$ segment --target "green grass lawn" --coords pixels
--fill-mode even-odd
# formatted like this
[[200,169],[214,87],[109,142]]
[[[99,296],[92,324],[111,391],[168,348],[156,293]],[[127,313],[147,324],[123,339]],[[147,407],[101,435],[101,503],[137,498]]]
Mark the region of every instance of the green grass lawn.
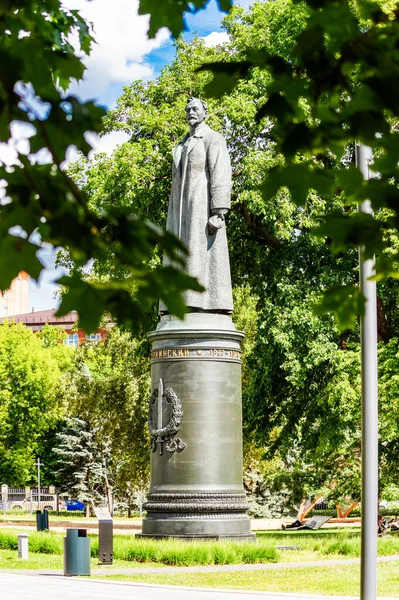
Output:
[[[291,562],[345,558],[351,558],[360,557],[361,546],[360,527],[353,527],[345,529],[327,529],[315,531],[282,532],[265,532],[259,533],[257,537],[259,541],[266,540],[271,544],[277,546],[299,546],[301,550],[289,550],[280,551],[280,561]],[[399,534],[391,534],[378,539],[378,556],[386,556],[399,554]]]
[[[267,540],[257,544],[252,543],[214,542],[198,541],[192,542],[181,540],[150,540],[136,538],[132,535],[114,535],[113,546],[114,558],[131,562],[148,563],[154,563],[166,565],[179,566],[218,564],[260,563],[265,562],[278,562],[280,553]],[[51,532],[29,532],[29,548],[32,553],[63,555],[63,534]],[[7,550],[17,550],[17,538],[18,530],[9,529],[5,531],[0,531],[0,549]],[[98,557],[98,535],[90,534],[92,557]]]
[[[269,562],[270,566],[275,562],[306,561],[358,557],[360,553],[360,530],[351,528],[350,530],[306,532],[269,532],[258,535],[258,544],[252,544],[239,560],[238,547],[245,550],[245,545],[214,542],[187,542],[180,540],[135,540],[133,536],[114,535],[115,558],[113,567],[104,568],[104,578],[126,581],[173,585],[260,591],[358,596],[360,583],[360,565],[333,565],[326,567],[309,567],[281,569],[273,568],[262,571],[180,574],[112,575],[113,568],[150,568],[175,565],[232,564],[239,562]],[[17,529],[0,531],[0,569],[19,570],[31,569],[63,571],[63,534],[51,532],[29,534],[29,561],[17,559]],[[378,566],[378,595],[399,597],[399,562],[383,563]],[[378,539],[378,552],[380,556],[399,554],[399,537],[392,535]],[[99,565],[96,556],[99,538],[91,534],[92,550],[92,570]],[[275,555],[274,546],[300,545],[301,551],[280,550]],[[271,554],[263,549],[273,549]]]
[[[102,578],[124,581],[194,587],[245,590],[284,593],[303,593],[329,595],[359,596],[360,590],[360,569],[359,565],[337,566],[322,567],[245,572],[206,573],[144,575],[114,576],[110,575]],[[378,596],[385,596],[398,597],[399,581],[399,572],[398,563],[387,563],[378,565]]]
[[10,569],[15,570],[23,569],[24,570],[58,570],[63,569],[63,557],[59,555],[52,555],[29,552],[29,560],[24,560],[18,559],[18,555],[17,550],[0,550],[0,570]]
[[[18,554],[16,550],[0,550],[0,570],[40,570],[44,571],[53,570],[63,570],[63,555],[47,554],[29,552],[29,560],[22,560],[18,558]],[[137,567],[141,569],[146,568],[162,568],[163,565],[152,563],[141,563],[114,559],[113,564],[113,568],[133,568]],[[91,569],[99,567],[98,558],[91,557]],[[107,567],[107,573],[109,568]]]
[[[92,523],[98,523],[97,517],[86,517],[79,511],[61,511],[58,513],[55,511],[49,511],[49,517],[50,521],[58,522],[63,522],[67,523],[72,520],[77,520]],[[0,513],[0,523],[14,522],[21,522],[36,523],[36,517],[35,513],[32,514],[27,511],[9,511],[5,516],[4,513]],[[134,514],[132,518],[115,516],[115,521],[127,523],[131,523],[135,520],[139,519],[139,515]]]
[[[287,593],[307,593],[327,595],[359,595],[360,577],[360,569],[358,565],[337,566],[288,569],[274,569],[266,571],[211,573],[127,575],[112,575],[112,568],[147,568],[162,567],[151,563],[134,563],[129,561],[115,560],[113,567],[107,567],[107,575],[94,577],[113,580],[196,587],[261,591]],[[40,554],[31,552],[27,561],[18,559],[16,550],[0,550],[0,569],[24,570],[35,569],[45,571],[50,570],[63,571],[63,557],[59,555]],[[378,595],[398,597],[399,581],[399,563],[394,563],[378,564]],[[98,566],[98,560],[92,557],[91,562],[92,570]]]
[[[135,539],[133,535],[114,535],[114,558],[132,562],[182,566],[216,564],[226,564],[272,562],[299,562],[343,558],[360,557],[360,529],[343,530],[333,530],[294,532],[275,532],[259,533],[256,543],[206,542],[190,542],[182,540],[165,540]],[[29,534],[29,545],[31,552],[63,555],[63,538],[66,533],[46,532],[38,533],[32,530]],[[378,539],[378,555],[383,556],[399,554],[399,535],[388,535]],[[17,550],[18,528],[0,530],[0,549]],[[90,533],[92,556],[97,556],[98,548],[98,536]],[[278,549],[279,546],[299,548],[292,550]]]

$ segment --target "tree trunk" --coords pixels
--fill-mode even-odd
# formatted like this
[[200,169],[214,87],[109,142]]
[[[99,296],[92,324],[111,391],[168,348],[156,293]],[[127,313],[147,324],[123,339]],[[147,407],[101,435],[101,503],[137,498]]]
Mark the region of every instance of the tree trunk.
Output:
[[386,317],[384,307],[380,298],[377,295],[377,320],[378,340],[387,343],[390,339],[388,322]]

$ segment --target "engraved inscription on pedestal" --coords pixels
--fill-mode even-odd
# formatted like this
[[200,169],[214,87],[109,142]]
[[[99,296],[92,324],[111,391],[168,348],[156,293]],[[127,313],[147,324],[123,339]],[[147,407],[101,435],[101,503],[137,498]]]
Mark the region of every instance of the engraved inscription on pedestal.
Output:
[[174,359],[195,359],[199,360],[214,359],[221,359],[231,361],[241,362],[241,353],[239,350],[235,350],[228,348],[193,348],[171,347],[173,348],[168,348],[152,350],[151,355],[152,361]]
[[164,447],[169,453],[178,452],[182,452],[186,446],[184,442],[178,438],[172,438],[178,433],[183,415],[182,404],[174,391],[170,386],[163,390],[163,382],[160,378],[158,388],[154,389],[150,397],[148,416],[148,422],[151,441],[151,449],[154,453],[159,447],[159,454],[162,455]]

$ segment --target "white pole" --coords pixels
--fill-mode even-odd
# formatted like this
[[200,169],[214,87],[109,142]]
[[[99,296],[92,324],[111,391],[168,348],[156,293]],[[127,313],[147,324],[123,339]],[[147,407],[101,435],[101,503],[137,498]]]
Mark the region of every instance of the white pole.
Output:
[[143,493],[139,492],[137,494],[139,509],[139,514],[140,520],[142,517],[142,494]]
[[[359,247],[360,287],[366,299],[365,313],[361,320],[361,357],[362,403],[362,484],[361,511],[362,516],[361,539],[361,600],[375,600],[377,593],[377,530],[378,508],[378,383],[377,360],[377,322],[376,281],[369,281],[375,270],[375,259],[364,259],[364,247]],[[365,179],[369,180],[372,176],[370,165],[372,161],[372,148],[356,143],[356,162]],[[366,200],[359,206],[359,211],[368,214],[373,214],[370,202]]]
[[44,464],[40,462],[40,457],[38,457],[36,462],[35,465],[37,466],[38,476],[37,474],[38,484],[38,510],[40,510],[41,499],[40,490],[40,467],[44,466]]
[[18,558],[21,559],[26,560],[29,558],[28,539],[28,534],[24,533],[20,533],[19,535],[18,533]]
[[7,511],[8,490],[8,486],[6,485],[2,485],[1,488],[1,492],[3,507],[3,514],[6,515]]

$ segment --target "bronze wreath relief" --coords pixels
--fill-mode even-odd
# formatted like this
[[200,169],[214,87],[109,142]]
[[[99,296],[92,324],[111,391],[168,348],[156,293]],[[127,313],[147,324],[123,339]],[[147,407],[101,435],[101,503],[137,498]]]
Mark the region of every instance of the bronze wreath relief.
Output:
[[151,449],[154,453],[159,443],[159,454],[163,455],[163,448],[164,444],[168,452],[182,452],[187,445],[178,438],[171,438],[178,433],[182,419],[183,413],[181,401],[171,387],[163,388],[163,382],[161,378],[158,387],[154,389],[150,397],[148,415],[148,424],[151,441]]

